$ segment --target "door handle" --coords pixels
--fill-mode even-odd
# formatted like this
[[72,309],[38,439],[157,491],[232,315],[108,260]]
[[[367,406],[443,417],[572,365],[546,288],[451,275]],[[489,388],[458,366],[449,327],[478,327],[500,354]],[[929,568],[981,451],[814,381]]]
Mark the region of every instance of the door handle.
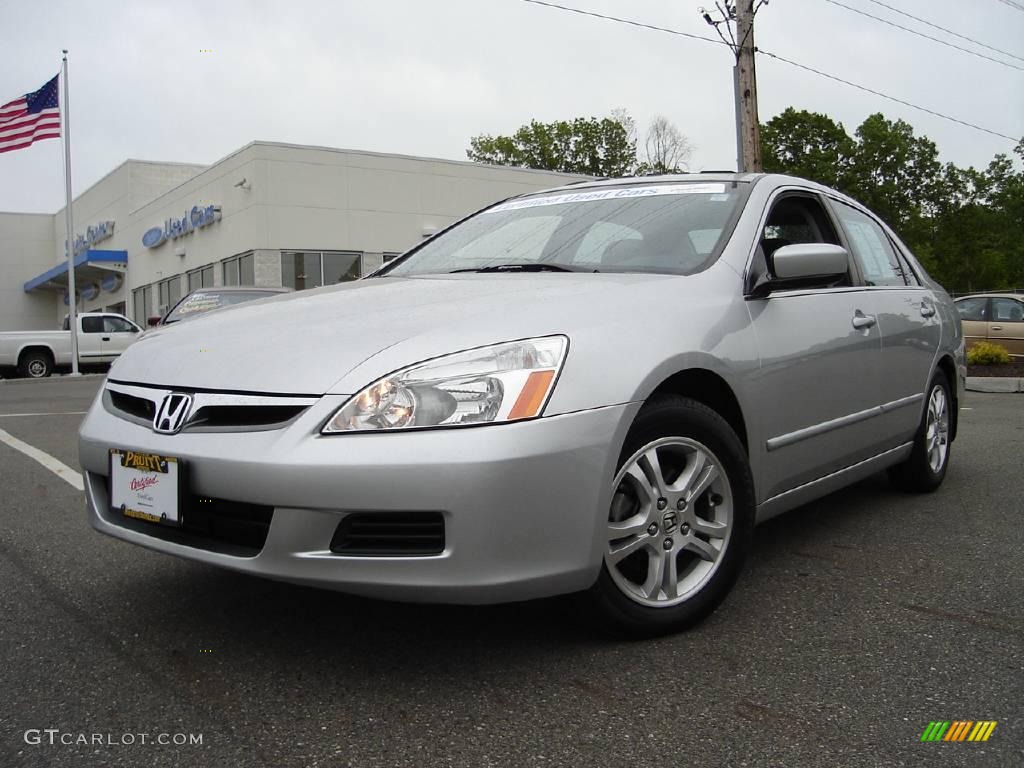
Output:
[[1003,326],[994,325],[990,326],[990,330],[995,331],[999,331],[1003,330]]
[[936,311],[935,307],[924,302],[922,302],[920,312],[923,317],[930,317],[935,315]]
[[853,327],[858,330],[865,330],[874,326],[877,321],[874,315],[865,315],[859,310],[857,310],[852,320]]
[[102,337],[101,340],[107,342],[111,341],[110,340],[110,337]]

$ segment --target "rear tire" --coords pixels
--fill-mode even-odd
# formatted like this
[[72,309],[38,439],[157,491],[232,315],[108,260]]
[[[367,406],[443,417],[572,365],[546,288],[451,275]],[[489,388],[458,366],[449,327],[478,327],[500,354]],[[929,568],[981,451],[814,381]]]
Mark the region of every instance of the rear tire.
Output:
[[948,469],[951,444],[950,439],[952,417],[950,410],[955,402],[952,398],[948,378],[943,371],[937,370],[929,386],[922,421],[915,437],[910,457],[902,463],[889,468],[888,475],[894,486],[903,491],[920,493],[933,492],[941,485]]
[[20,375],[30,378],[42,378],[49,377],[53,371],[53,361],[51,356],[46,351],[29,351],[21,356],[18,367]]
[[599,577],[584,597],[587,608],[615,633],[636,637],[649,637],[674,632],[696,624],[714,611],[727,595],[740,573],[752,540],[755,509],[753,481],[743,444],[726,421],[703,403],[679,396],[664,396],[645,404],[629,432],[618,461],[611,509],[604,514],[607,542]]

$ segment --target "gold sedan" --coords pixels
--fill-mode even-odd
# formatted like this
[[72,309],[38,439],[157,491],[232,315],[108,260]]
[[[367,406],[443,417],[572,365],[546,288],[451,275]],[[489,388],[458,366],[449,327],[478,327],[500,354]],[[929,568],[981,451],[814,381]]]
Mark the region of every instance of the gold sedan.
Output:
[[1024,359],[1024,294],[1004,294],[995,293],[973,295],[960,298],[954,302],[960,314],[966,343],[968,351],[978,341],[989,341],[1004,347],[1013,358]]

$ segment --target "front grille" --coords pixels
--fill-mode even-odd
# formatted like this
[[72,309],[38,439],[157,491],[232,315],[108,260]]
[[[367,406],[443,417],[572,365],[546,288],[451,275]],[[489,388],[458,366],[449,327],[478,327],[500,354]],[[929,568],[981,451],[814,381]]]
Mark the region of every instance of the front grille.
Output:
[[197,409],[189,419],[186,427],[254,427],[280,424],[288,421],[305,410],[305,406],[281,406],[269,405],[267,406],[204,406]]
[[192,405],[181,431],[253,431],[283,428],[318,400],[316,396],[197,391],[181,390],[134,385],[109,380],[104,392],[104,406],[115,415],[138,424],[151,425],[160,405],[169,394],[183,391],[192,397]]
[[330,549],[333,553],[357,556],[423,556],[440,554],[445,548],[445,529],[443,515],[438,512],[383,512],[379,513],[353,513],[346,516],[338,526],[332,539]]
[[112,405],[117,409],[131,415],[148,421],[152,421],[155,415],[155,411],[156,405],[152,400],[112,390],[108,390]]
[[251,557],[259,554],[265,544],[273,514],[273,507],[190,495],[185,501],[181,513],[181,527],[176,527],[129,518],[113,511],[113,522],[120,526],[166,541],[205,550],[243,557]]

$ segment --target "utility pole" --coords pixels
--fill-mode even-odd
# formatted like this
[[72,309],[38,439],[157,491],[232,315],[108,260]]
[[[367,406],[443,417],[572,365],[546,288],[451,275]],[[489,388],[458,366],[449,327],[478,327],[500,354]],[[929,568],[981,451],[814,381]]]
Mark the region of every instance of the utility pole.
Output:
[[[721,39],[734,53],[736,61],[733,71],[737,153],[737,169],[742,172],[759,172],[763,169],[759,130],[755,65],[754,17],[761,5],[767,5],[768,0],[736,0],[733,4],[716,2],[717,16],[713,17],[707,10],[700,9],[704,20],[715,29]],[[724,25],[726,34],[719,27]]]
[[740,148],[741,164],[739,170],[747,172],[761,172],[763,169],[759,130],[755,65],[754,22],[754,0],[737,0],[736,9],[736,18],[738,46],[736,53],[736,99],[738,108],[737,121],[741,139]]

